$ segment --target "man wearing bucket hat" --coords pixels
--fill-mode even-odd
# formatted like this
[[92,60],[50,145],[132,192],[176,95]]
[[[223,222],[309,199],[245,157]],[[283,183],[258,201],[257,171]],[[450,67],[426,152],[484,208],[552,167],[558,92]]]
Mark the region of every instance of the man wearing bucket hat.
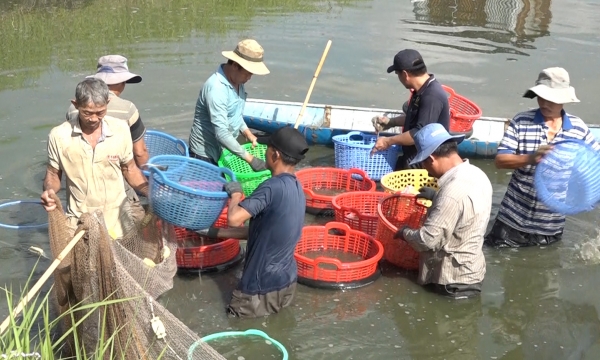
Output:
[[228,209],[228,221],[230,226],[236,226],[250,219],[249,227],[221,229],[211,228],[202,233],[213,238],[229,238],[248,239],[245,263],[241,280],[233,294],[228,310],[231,315],[241,317],[258,317],[276,313],[291,304],[296,290],[297,267],[294,255],[295,248],[300,238],[304,224],[306,201],[302,186],[294,174],[296,165],[304,158],[309,148],[304,136],[297,130],[292,127],[283,127],[274,132],[271,136],[258,139],[260,143],[267,145],[266,160],[267,167],[273,176],[262,183],[250,196],[242,200],[243,192],[240,184],[236,182],[228,182],[224,188],[231,198]]
[[534,183],[535,166],[550,149],[553,143],[571,139],[583,140],[598,150],[600,147],[584,122],[576,116],[566,113],[562,106],[566,104],[579,102],[574,89],[570,84],[569,74],[564,68],[552,67],[541,71],[534,86],[527,90],[523,96],[527,98],[537,98],[538,108],[517,114],[511,121],[499,146],[495,162],[497,168],[514,170],[493,226],[485,240],[485,244],[494,247],[519,247],[551,244],[561,240],[565,222],[565,216],[552,211],[537,199]]
[[411,91],[412,95],[407,105],[403,108],[404,114],[390,119],[380,116],[376,116],[372,120],[376,132],[384,131],[393,127],[403,126],[403,133],[390,137],[380,136],[373,148],[373,152],[385,150],[394,145],[402,145],[403,153],[396,162],[395,170],[400,170],[412,168],[420,168],[419,164],[409,165],[416,152],[414,144],[414,136],[417,131],[428,124],[435,123],[441,123],[448,131],[450,118],[450,110],[447,93],[436,79],[434,75],[427,72],[427,68],[422,57],[418,51],[411,49],[404,49],[396,54],[392,65],[386,69],[388,73],[395,72],[399,80],[405,88]]
[[459,156],[457,146],[464,138],[463,134],[452,136],[441,124],[435,123],[426,125],[415,133],[415,145],[418,150],[410,165],[421,163],[431,176],[438,178],[439,192],[431,188],[422,189],[422,193],[432,194],[428,198],[433,201],[424,224],[420,229],[412,229],[405,226],[397,232],[396,237],[406,240],[420,255],[418,282],[431,290],[449,297],[458,298],[479,295],[486,270],[485,258],[482,249],[483,241],[491,210],[493,189],[489,179],[484,172]]
[[[106,115],[125,121],[129,127],[133,146],[133,152],[135,163],[140,168],[148,162],[148,152],[144,138],[146,129],[136,106],[130,101],[120,97],[125,88],[126,84],[136,84],[142,82],[142,77],[129,71],[127,63],[127,58],[121,55],[106,55],[99,58],[98,60],[96,73],[86,78],[96,78],[102,80],[108,85],[109,91],[109,101]],[[128,200],[131,202],[132,210],[137,218],[144,217],[144,212],[137,194],[126,181],[124,184]],[[72,103],[67,112],[66,117],[67,121],[77,121],[79,115],[79,111]]]
[[[121,55],[106,55],[99,58],[98,60],[96,73],[87,77],[91,77],[101,79],[108,85],[110,93],[107,115],[116,118],[126,121],[130,129],[133,146],[134,157],[136,164],[140,167],[148,162],[148,151],[144,140],[144,136],[146,129],[143,123],[137,107],[130,101],[120,97],[125,88],[126,84],[136,84],[142,82],[142,77],[129,71],[127,63],[128,59]],[[71,104],[67,112],[67,120],[78,118],[78,110]]]
[[190,156],[215,164],[217,163],[224,148],[248,162],[254,171],[261,171],[266,169],[265,162],[249,153],[240,145],[236,139],[240,133],[256,147],[256,138],[247,127],[243,119],[243,111],[247,95],[244,84],[251,79],[252,75],[267,75],[269,71],[263,61],[264,50],[255,40],[247,39],[239,42],[234,51],[223,51],[222,55],[228,59],[228,63],[219,65],[215,73],[209,77],[201,89],[196,105],[194,119],[189,138]]

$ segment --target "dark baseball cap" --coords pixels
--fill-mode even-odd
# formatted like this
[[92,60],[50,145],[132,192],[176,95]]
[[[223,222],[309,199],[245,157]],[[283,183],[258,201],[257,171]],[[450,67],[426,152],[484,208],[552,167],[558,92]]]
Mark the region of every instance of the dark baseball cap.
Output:
[[422,57],[418,51],[411,49],[404,49],[396,54],[393,61],[393,65],[387,68],[387,73],[406,70],[407,71],[416,71],[425,68],[425,64]]
[[286,126],[278,129],[269,136],[259,137],[257,139],[258,143],[264,144],[273,147],[286,155],[298,160],[304,159],[305,155],[309,148],[304,135],[296,129],[290,126]]

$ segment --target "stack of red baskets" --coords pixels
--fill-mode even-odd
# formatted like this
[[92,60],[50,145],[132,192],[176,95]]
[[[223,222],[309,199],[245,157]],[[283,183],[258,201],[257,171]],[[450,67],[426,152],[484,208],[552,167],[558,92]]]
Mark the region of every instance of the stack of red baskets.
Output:
[[376,237],[382,244],[384,248],[384,258],[389,262],[401,268],[412,270],[417,270],[419,267],[419,253],[415,250],[405,240],[393,238],[399,229],[405,226],[415,229],[420,228],[426,219],[427,207],[417,202],[417,199],[415,195],[397,193],[384,198],[378,205],[378,212],[379,222]]
[[[383,248],[380,242],[360,231],[354,230],[344,223],[330,222],[324,226],[305,226],[300,240],[296,247],[295,254],[298,270],[298,282],[311,286],[325,288],[341,288],[346,289],[360,287],[371,283],[379,277],[378,264],[383,255]],[[336,250],[360,256],[365,260],[353,262],[343,262],[338,259],[324,256],[312,259],[303,255],[309,252],[320,251],[327,251]]]
[[350,226],[350,228],[361,231],[375,238],[379,219],[377,211],[379,201],[389,195],[388,193],[375,191],[359,191],[345,193],[335,196],[332,201],[336,221],[344,223]]
[[315,168],[308,168],[299,170],[295,174],[298,180],[302,185],[306,198],[306,204],[307,208],[322,210],[332,210],[332,200],[335,195],[319,194],[318,191],[342,191],[346,192],[359,191],[376,191],[376,186],[375,182],[368,178],[367,174],[363,171],[359,169],[349,169],[349,170],[333,168],[319,167]]
[[[195,272],[214,271],[226,268],[230,265],[234,265],[239,260],[241,260],[239,239],[215,239],[211,239],[196,232],[179,227],[175,227],[175,238],[178,244],[176,255],[177,266],[181,272]],[[213,226],[216,228],[224,228],[228,227],[227,212],[228,207],[226,206]],[[207,245],[202,244],[207,243]]]

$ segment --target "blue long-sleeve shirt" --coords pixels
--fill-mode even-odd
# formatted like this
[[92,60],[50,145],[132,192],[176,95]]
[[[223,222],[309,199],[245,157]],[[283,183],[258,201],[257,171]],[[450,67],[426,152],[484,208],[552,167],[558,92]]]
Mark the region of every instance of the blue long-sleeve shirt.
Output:
[[201,89],[196,105],[194,119],[190,134],[189,142],[190,150],[197,155],[211,158],[217,163],[224,147],[236,155],[243,158],[247,153],[236,139],[241,132],[245,131],[247,127],[243,119],[242,115],[247,95],[243,83],[239,87],[239,94],[227,79],[223,71],[223,64],[221,64],[215,73],[209,77]]

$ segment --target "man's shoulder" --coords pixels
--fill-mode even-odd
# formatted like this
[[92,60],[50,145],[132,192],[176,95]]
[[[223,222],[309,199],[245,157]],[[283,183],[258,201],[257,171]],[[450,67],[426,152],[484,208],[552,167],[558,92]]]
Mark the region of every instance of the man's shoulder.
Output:
[[116,133],[124,133],[130,136],[130,132],[129,125],[121,119],[112,116],[106,115],[103,119],[108,126],[109,126],[110,130]]
[[432,100],[438,100],[442,102],[448,103],[448,94],[441,84],[438,80],[434,78],[424,90],[421,97]]
[[574,115],[567,113],[565,113],[571,123],[572,126],[584,132],[587,132],[588,128],[587,124],[580,118]]
[[536,113],[537,113],[537,109],[532,109],[530,110],[529,110],[517,113],[513,118],[513,120],[516,124],[523,125],[532,125],[536,124],[534,121]]
[[70,136],[73,130],[73,124],[74,126],[73,120],[65,120],[60,124],[52,128],[49,134],[52,137],[59,137]]

